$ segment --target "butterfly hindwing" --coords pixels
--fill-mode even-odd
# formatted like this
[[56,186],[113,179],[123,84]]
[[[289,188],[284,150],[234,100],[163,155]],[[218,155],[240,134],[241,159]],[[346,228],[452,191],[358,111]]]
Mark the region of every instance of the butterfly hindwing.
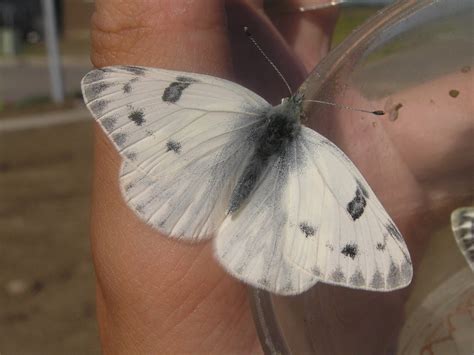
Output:
[[120,182],[124,198],[137,215],[147,223],[169,235],[186,239],[197,240],[211,235],[224,219],[227,205],[236,178],[244,167],[246,160],[253,153],[252,134],[260,124],[261,111],[270,106],[267,102],[247,89],[228,81],[204,75],[140,67],[108,67],[90,72],[82,81],[83,94],[89,109],[99,124],[114,144],[124,160],[120,175]]
[[260,180],[252,196],[236,215],[228,216],[219,230],[215,242],[216,256],[226,269],[232,274],[248,283],[275,293],[287,295],[301,293],[320,281],[353,288],[386,291],[404,287],[410,282],[412,275],[411,261],[405,244],[399,232],[362,176],[342,151],[326,139],[310,129],[302,126],[301,134],[289,145],[284,153],[272,160]]
[[294,162],[290,162],[286,155],[272,157],[268,165],[262,174],[249,200],[236,213],[227,216],[218,232],[214,242],[215,256],[227,271],[239,279],[256,287],[275,293],[285,295],[298,294],[308,289],[316,283],[317,279],[313,274],[286,261],[284,257],[287,239],[292,237],[288,221],[289,209],[293,207],[289,204],[287,191],[288,176]]
[[298,157],[298,166],[290,172],[288,181],[289,209],[288,224],[293,230],[286,242],[284,250],[286,260],[300,268],[312,273],[323,282],[355,288],[384,291],[396,289],[406,286],[412,279],[412,267],[408,251],[400,233],[361,174],[344,153],[327,139],[310,129],[304,127],[293,152]]

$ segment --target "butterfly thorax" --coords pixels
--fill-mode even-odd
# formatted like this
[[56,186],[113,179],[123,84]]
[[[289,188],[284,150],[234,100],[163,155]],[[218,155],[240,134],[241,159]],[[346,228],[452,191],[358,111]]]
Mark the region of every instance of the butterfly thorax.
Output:
[[254,135],[255,143],[255,151],[249,160],[232,193],[228,212],[232,213],[236,212],[253,191],[262,174],[272,158],[280,156],[285,153],[288,146],[297,136],[301,130],[300,117],[302,113],[301,105],[303,97],[302,94],[296,94],[287,99],[284,99],[281,104],[270,108],[270,109],[262,114],[262,125]]

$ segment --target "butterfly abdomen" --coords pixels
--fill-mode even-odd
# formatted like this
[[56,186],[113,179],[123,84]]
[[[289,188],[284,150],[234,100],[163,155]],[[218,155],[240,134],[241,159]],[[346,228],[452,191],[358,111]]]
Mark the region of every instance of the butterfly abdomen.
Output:
[[263,171],[268,164],[268,160],[264,160],[254,155],[244,170],[237,183],[237,184],[232,193],[229,205],[228,212],[231,214],[237,211],[243,202],[248,198],[250,194],[253,190],[257,182]]
[[285,153],[287,147],[300,131],[301,127],[298,119],[288,112],[287,105],[280,105],[270,110],[265,116],[265,121],[258,134],[256,134],[255,145],[255,150],[244,171],[237,181],[237,184],[232,193],[228,211],[230,213],[234,213],[251,194],[265,169],[268,165],[271,158]]

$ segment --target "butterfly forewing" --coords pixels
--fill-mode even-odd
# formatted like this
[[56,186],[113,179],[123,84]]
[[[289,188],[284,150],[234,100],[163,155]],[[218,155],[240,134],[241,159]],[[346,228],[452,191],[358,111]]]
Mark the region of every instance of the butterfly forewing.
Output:
[[252,133],[259,127],[261,112],[270,107],[268,103],[257,95],[238,85],[225,80],[203,75],[139,67],[108,67],[90,72],[82,81],[83,93],[88,107],[100,125],[115,145],[124,160],[120,175],[120,183],[125,200],[142,220],[169,235],[186,239],[197,240],[211,235],[224,219],[230,194],[237,178],[254,150],[251,141]]

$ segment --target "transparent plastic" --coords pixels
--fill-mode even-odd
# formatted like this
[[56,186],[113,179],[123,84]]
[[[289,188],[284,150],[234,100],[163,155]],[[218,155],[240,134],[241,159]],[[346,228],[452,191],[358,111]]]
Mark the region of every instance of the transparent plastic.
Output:
[[307,98],[374,110],[383,109],[387,115],[379,117],[338,109],[330,106],[306,103],[307,124],[337,144],[356,164],[404,235],[414,263],[414,279],[407,289],[391,292],[372,292],[348,289],[319,283],[302,295],[291,297],[276,296],[259,290],[251,290],[252,309],[263,348],[267,354],[321,354],[325,355],[354,354],[472,354],[473,345],[474,277],[457,247],[450,228],[450,214],[455,208],[473,204],[474,159],[473,56],[473,20],[474,2],[466,0],[409,0],[398,2],[380,11],[327,56],[312,73],[301,88]]

